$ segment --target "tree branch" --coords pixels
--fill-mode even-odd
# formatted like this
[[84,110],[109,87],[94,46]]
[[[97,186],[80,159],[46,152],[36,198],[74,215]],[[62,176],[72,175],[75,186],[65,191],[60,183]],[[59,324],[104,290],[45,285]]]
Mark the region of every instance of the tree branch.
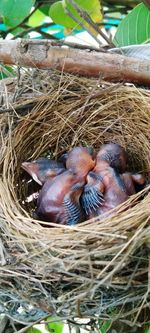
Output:
[[150,61],[146,61],[127,57],[122,55],[99,52],[92,52],[70,48],[59,47],[58,42],[47,40],[16,40],[0,41],[0,61],[5,64],[29,67],[34,67],[44,69],[55,69],[66,72],[91,77],[100,77],[106,80],[117,81],[136,82],[141,84],[150,85]]
[[83,29],[84,30],[88,32],[90,36],[91,35],[99,45],[100,47],[101,45],[101,43],[98,38],[94,35],[90,29],[88,29],[88,27],[84,25],[84,24],[81,19],[76,18],[71,12],[71,11],[66,8],[65,11],[66,14],[76,22],[79,27],[80,25]]

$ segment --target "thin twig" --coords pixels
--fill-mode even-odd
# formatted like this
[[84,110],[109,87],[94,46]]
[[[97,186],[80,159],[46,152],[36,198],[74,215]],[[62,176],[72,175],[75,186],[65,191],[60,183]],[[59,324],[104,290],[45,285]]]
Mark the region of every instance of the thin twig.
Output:
[[[45,23],[45,24],[37,26],[38,27],[28,27],[26,30],[22,31],[13,37],[12,40],[23,37],[24,36],[28,34],[33,31],[36,32],[38,32],[42,34],[43,32],[42,33],[41,29],[52,26],[54,24],[52,23]],[[47,37],[53,39],[51,40],[56,39],[55,36],[51,35],[52,34],[47,34]]]
[[141,303],[141,306],[140,306],[138,311],[136,315],[133,323],[134,326],[143,308],[144,304],[144,302],[145,304],[150,293],[150,257],[149,255],[149,260],[148,275],[148,285],[147,290],[145,294]]
[[91,29],[87,29],[89,28],[85,26],[81,21],[82,20],[79,20],[70,12],[71,11],[66,8],[65,10],[66,14],[70,17],[80,26],[92,36],[99,45],[100,46],[101,46],[101,42],[99,40],[90,30]]
[[[70,2],[77,11],[81,18],[83,18],[97,33],[101,35],[102,39],[103,37],[104,39],[110,46],[115,45],[112,42],[107,36],[95,23],[91,18],[89,14],[85,11],[80,8],[74,0],[70,0]],[[91,31],[90,32],[91,34]]]

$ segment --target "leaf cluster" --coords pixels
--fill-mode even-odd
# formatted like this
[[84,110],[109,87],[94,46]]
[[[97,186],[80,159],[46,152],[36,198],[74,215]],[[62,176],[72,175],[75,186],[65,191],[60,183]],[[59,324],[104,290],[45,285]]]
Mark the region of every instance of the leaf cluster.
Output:
[[[136,44],[146,43],[150,41],[150,23],[149,0],[144,0],[145,3],[139,3],[140,0],[122,0],[95,0],[91,1],[81,0],[28,0],[24,1],[20,0],[0,0],[0,33],[2,38],[6,38],[9,33],[9,38],[13,39],[18,37],[25,38],[23,37],[30,38],[32,33],[39,38],[52,38],[50,39],[64,38],[64,34],[73,34],[86,29],[96,39],[98,34],[100,33],[99,29],[101,26],[105,26],[106,30],[113,26],[119,25],[113,41],[116,46],[122,46]],[[95,23],[95,30],[93,30],[93,26]]]

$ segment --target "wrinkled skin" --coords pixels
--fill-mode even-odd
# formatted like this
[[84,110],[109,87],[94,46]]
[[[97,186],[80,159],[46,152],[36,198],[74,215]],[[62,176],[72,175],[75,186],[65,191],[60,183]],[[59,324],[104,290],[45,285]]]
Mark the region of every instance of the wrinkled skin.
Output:
[[56,176],[60,174],[65,171],[65,168],[63,163],[55,161],[56,160],[51,160],[47,158],[40,158],[31,162],[23,162],[21,166],[34,180],[36,182],[40,185],[43,185],[48,177],[52,179]]
[[148,184],[146,180],[145,181],[145,177],[141,174],[137,174],[125,173],[121,175],[123,176],[122,177],[126,187],[127,191],[129,195],[132,195],[144,189],[147,184]]
[[130,195],[136,193],[135,188],[135,183],[139,184],[144,186],[145,180],[143,176],[138,174],[133,175],[128,173],[125,173],[121,175],[113,168],[109,166],[107,162],[101,161],[99,167],[96,171],[90,172],[87,178],[87,183],[85,187],[83,192],[81,201],[82,203],[88,218],[91,218],[100,215],[100,218],[105,218],[103,217],[111,216],[111,210],[115,208],[120,204],[124,202],[128,199]]
[[95,166],[92,173],[90,172],[87,178],[87,184],[84,189],[84,192],[81,198],[81,202],[83,206],[88,217],[92,217],[99,214],[98,209],[102,207],[101,213],[104,213],[104,211],[108,211],[125,201],[128,197],[128,193],[126,191],[125,185],[122,179],[119,174],[125,172],[127,163],[127,155],[123,147],[118,144],[112,143],[107,143],[109,144],[104,144],[98,152],[96,156]]
[[123,173],[126,171],[127,161],[127,154],[123,147],[122,147],[118,144],[114,143],[111,143],[107,144],[103,144],[101,148],[97,154],[96,161],[95,171],[98,170],[99,163],[101,163],[101,161],[106,161],[109,165],[110,167],[114,168],[117,172],[122,173]]
[[43,186],[40,193],[37,203],[37,208],[35,212],[37,217],[42,220],[56,223],[63,224],[74,225],[82,221],[84,216],[83,215],[82,209],[79,202],[80,196],[83,190],[84,182],[78,182],[78,178],[70,171],[67,171],[62,174],[56,176],[54,180],[48,179]]
[[87,176],[88,172],[94,168],[95,164],[95,160],[92,149],[87,147],[74,147],[68,154],[68,156],[66,160],[66,168],[70,170],[75,173],[76,173],[77,176],[82,179],[83,178]]
[[88,217],[89,218],[99,215],[99,214],[103,215],[120,204],[127,200],[129,196],[126,189],[125,184],[119,173],[116,172],[113,168],[108,165],[108,163],[103,161],[99,167],[99,171],[97,172],[94,171],[89,173],[87,177],[87,183],[85,186],[84,191],[82,197],[82,203]]

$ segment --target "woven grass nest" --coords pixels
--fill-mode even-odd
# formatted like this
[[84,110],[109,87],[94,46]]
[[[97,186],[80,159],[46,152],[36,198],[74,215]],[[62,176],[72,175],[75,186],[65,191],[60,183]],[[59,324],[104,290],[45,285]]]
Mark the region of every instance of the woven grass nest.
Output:
[[[150,305],[149,286],[150,271],[149,264],[150,229],[150,185],[141,193],[132,196],[129,200],[119,207],[115,215],[100,222],[98,218],[87,221],[73,227],[56,225],[52,223],[40,222],[33,219],[32,211],[35,206],[33,202],[27,204],[26,199],[33,191],[32,184],[24,180],[25,175],[20,165],[23,161],[32,160],[47,153],[56,158],[65,151],[79,144],[86,145],[92,145],[97,151],[103,143],[116,142],[120,144],[127,150],[129,157],[129,166],[128,170],[143,173],[150,182],[150,91],[132,86],[101,83],[99,80],[82,78],[71,75],[57,75],[52,85],[50,78],[47,91],[36,98],[31,111],[22,116],[14,112],[14,118],[9,112],[6,116],[8,129],[2,132],[1,167],[0,215],[1,241],[0,253],[1,259],[0,280],[0,306],[4,311],[12,316],[17,316],[17,306],[31,304],[37,311],[40,319],[45,313],[56,313],[64,317],[83,316],[109,318],[113,311],[113,316],[133,321],[139,320],[141,312]],[[26,308],[29,317],[31,310]],[[130,204],[131,208],[124,210]]]

